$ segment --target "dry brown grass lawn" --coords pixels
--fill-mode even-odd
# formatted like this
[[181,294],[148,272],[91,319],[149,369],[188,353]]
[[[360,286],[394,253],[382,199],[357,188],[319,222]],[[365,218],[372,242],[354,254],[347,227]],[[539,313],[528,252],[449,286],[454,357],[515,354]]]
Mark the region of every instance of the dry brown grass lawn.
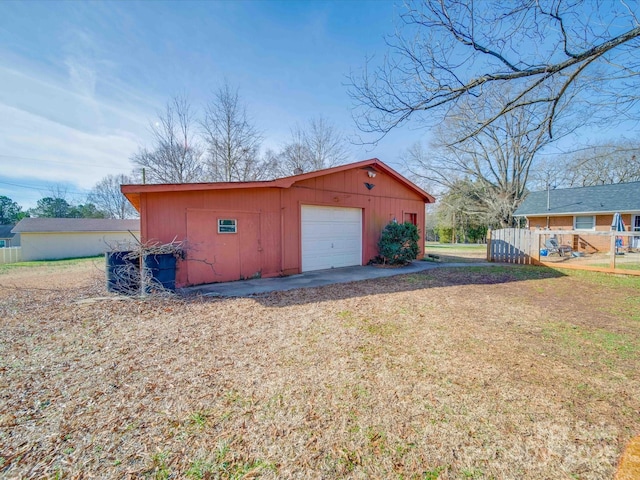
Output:
[[25,267],[0,270],[0,476],[7,478],[231,478],[610,479],[626,442],[640,431],[640,280],[599,274],[559,273],[538,267],[439,269],[422,274],[272,294],[254,299],[114,299],[105,293],[101,265],[86,261],[57,266]]

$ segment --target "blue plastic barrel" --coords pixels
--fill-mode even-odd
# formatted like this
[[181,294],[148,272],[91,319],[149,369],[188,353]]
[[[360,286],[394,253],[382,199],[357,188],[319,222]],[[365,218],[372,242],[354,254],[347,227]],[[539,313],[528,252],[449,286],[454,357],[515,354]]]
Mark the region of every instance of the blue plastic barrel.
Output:
[[129,295],[137,294],[139,290],[139,282],[140,278],[139,271],[139,258],[132,257],[131,251],[112,251],[105,254],[106,262],[106,269],[107,291],[114,293],[119,293]]
[[153,290],[154,284],[170,291],[175,291],[176,264],[177,260],[173,254],[153,254],[144,256],[144,265],[146,269],[148,269],[153,280],[152,284],[147,286],[148,291]]

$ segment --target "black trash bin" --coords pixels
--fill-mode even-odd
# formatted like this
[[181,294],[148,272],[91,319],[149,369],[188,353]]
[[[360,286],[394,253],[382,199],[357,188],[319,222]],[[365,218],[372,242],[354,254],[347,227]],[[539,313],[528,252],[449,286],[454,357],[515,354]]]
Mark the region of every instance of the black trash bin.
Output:
[[106,269],[107,289],[109,292],[133,295],[139,293],[140,285],[140,272],[139,257],[132,255],[132,251],[113,251],[105,253],[106,263]]
[[175,291],[176,264],[177,260],[173,253],[166,254],[149,254],[144,257],[144,265],[152,279],[146,287],[147,294],[155,288],[159,286],[170,291]]

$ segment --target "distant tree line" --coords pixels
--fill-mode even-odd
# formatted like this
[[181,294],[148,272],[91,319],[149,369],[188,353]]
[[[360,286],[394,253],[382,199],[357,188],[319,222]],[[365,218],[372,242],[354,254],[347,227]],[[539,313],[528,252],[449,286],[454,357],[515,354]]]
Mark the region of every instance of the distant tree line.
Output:
[[37,201],[36,207],[24,210],[19,204],[8,197],[4,196],[0,196],[0,224],[7,224],[12,225],[27,217],[52,218],[108,218],[112,216],[107,212],[102,210],[93,203],[89,202],[79,203],[71,203],[64,198],[57,196],[47,196],[42,198]]
[[24,213],[21,206],[10,198],[6,196],[0,196],[0,224],[5,225],[11,225],[16,223],[27,215],[25,211]]
[[120,184],[135,183],[140,180],[134,175],[108,175],[96,184],[93,188],[85,197],[83,201],[78,202],[70,200],[66,190],[61,187],[53,187],[50,192],[38,200],[33,208],[25,209],[7,196],[0,196],[0,224],[15,224],[23,218],[27,217],[50,218],[117,218],[121,219],[138,217],[138,213],[120,191]]

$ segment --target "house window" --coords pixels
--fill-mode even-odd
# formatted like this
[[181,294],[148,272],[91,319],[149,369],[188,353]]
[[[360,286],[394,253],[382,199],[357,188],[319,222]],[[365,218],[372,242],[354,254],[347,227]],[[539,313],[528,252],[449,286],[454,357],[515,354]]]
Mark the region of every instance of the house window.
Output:
[[575,216],[574,221],[574,229],[579,230],[595,230],[595,216]]
[[237,219],[218,219],[218,233],[237,233]]
[[6,241],[4,240],[0,240],[0,248],[2,248],[6,247]]
[[417,213],[404,213],[404,220],[405,224],[407,222],[417,226]]

